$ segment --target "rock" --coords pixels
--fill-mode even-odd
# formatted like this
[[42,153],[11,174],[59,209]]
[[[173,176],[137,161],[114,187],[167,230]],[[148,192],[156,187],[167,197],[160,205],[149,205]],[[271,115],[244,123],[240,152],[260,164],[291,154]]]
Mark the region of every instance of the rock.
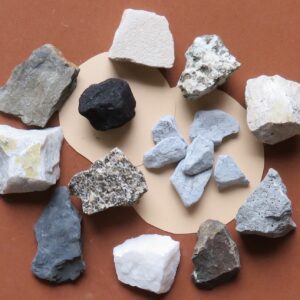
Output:
[[249,181],[232,158],[233,157],[231,157],[227,155],[220,155],[216,163],[214,171],[214,177],[217,184],[219,190],[222,190],[232,186],[247,186],[249,185]]
[[193,100],[198,98],[208,93],[217,88],[217,86],[222,85],[233,72],[240,67],[240,64],[235,57],[230,54],[228,49],[224,45],[220,37],[216,35],[204,35],[196,38],[193,43],[188,49],[185,54],[186,58],[186,65],[184,70],[182,73],[178,82],[178,86],[181,90],[185,98]]
[[218,285],[226,282],[232,279],[238,272],[240,268],[240,261],[238,249],[235,243],[231,238],[224,224],[218,221],[212,220],[208,220],[201,224],[198,233],[198,239],[194,251],[192,259],[195,269],[191,276],[198,287],[210,289]]
[[82,254],[81,227],[81,217],[76,209],[71,203],[67,187],[58,187],[55,191],[48,205],[42,214],[35,226],[35,232],[38,245],[38,251],[32,263],[32,271],[38,278],[56,283],[76,280],[85,269],[85,265]]
[[297,227],[291,217],[292,211],[291,203],[287,195],[287,190],[277,171],[271,168],[270,168],[266,176],[257,188],[248,198],[244,204],[240,208],[236,216],[236,230],[242,234],[251,234],[274,238],[282,237]]
[[214,144],[210,140],[202,138],[201,136],[197,136],[193,141],[188,147],[186,156],[182,165],[182,169],[185,174],[190,176],[198,174],[208,169],[211,169],[213,165],[214,155]]
[[249,128],[260,142],[273,145],[300,133],[300,84],[296,82],[285,79],[277,75],[273,76],[267,76],[263,75],[256,78],[250,79],[247,81],[245,93],[247,108],[247,120]]
[[93,127],[97,130],[101,130],[103,131],[119,127],[130,121],[135,115],[136,102],[129,85],[125,80],[112,78],[100,83],[89,86],[80,97],[79,102],[79,113],[88,119]]
[[175,241],[168,236],[164,236],[155,234],[145,234],[140,236],[133,238],[127,240],[113,249],[113,252],[115,267],[118,279],[123,283],[153,292],[159,294],[168,292],[172,286],[180,259],[180,246],[178,241]]
[[8,81],[0,90],[0,111],[19,117],[24,124],[44,127],[54,112],[58,110],[71,94],[76,87],[79,68],[72,63],[67,61],[59,50],[52,45],[46,44],[32,52],[31,56],[24,62],[16,67]]
[[147,191],[147,185],[143,174],[128,160],[120,149],[114,148],[103,160],[99,160],[93,163],[90,169],[78,173],[73,176],[69,184],[69,188],[72,194],[79,197],[82,202],[83,213],[90,215],[105,210],[112,207],[123,206],[131,206],[138,202],[139,198]]
[[165,166],[170,164],[175,163],[181,160],[185,157],[186,153],[187,144],[179,137],[170,137],[163,140],[150,150],[144,154],[144,166],[147,168],[161,168]]
[[114,60],[128,61],[152,67],[165,68],[171,68],[174,63],[174,44],[173,37],[170,31],[168,22],[166,18],[155,13],[142,10],[126,9],[123,14],[121,22],[115,34],[113,42],[109,52],[109,57]]
[[195,203],[199,201],[210,178],[212,173],[212,169],[209,169],[203,172],[196,175],[192,176],[185,175],[182,169],[183,165],[183,161],[181,161],[170,178],[171,182],[179,195],[185,207],[189,207]]
[[21,193],[45,190],[56,183],[60,175],[59,160],[60,162],[60,151],[63,139],[63,135],[62,130],[58,127],[39,130],[28,130],[18,129],[5,125],[0,125],[0,159],[1,163],[0,170],[1,174],[0,185],[0,194]]
[[211,140],[215,144],[213,145],[218,145],[222,142],[225,137],[238,133],[240,129],[240,127],[238,123],[232,116],[225,112],[221,110],[213,109],[215,110],[206,110],[198,111],[195,115],[192,125],[190,129],[190,137],[192,140],[199,135],[203,138]]

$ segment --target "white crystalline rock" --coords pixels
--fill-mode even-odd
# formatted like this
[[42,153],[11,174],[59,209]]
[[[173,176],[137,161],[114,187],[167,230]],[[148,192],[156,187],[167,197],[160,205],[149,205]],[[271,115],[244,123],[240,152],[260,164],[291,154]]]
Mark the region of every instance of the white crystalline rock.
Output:
[[146,234],[133,238],[127,240],[113,249],[114,262],[118,279],[123,283],[153,292],[159,294],[168,292],[172,286],[180,259],[180,245],[178,241],[175,241],[168,236],[164,236],[155,234]]
[[115,34],[113,42],[108,54],[111,59],[116,60],[124,60],[152,67],[172,68],[174,62],[174,44],[173,37],[170,31],[168,22],[166,18],[155,13],[142,10],[126,9],[123,14],[120,24]]
[[300,134],[300,84],[296,82],[285,79],[278,75],[272,76],[267,76],[263,75],[256,78],[250,79],[247,82],[245,93],[247,108],[247,120],[249,128],[259,141],[272,145],[287,139],[295,135]]
[[59,160],[60,162],[60,151],[63,139],[63,135],[62,131],[59,127],[37,130],[28,130],[18,129],[5,125],[0,125],[0,170],[1,174],[0,185],[0,193],[2,194],[30,192],[46,190],[50,186],[55,184],[60,175]]

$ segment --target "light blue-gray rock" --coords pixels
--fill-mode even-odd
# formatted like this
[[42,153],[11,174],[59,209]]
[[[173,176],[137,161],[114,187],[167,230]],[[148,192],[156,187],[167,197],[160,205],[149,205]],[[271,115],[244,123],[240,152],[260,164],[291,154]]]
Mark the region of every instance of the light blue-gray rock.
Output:
[[238,133],[240,129],[239,123],[229,114],[221,110],[213,109],[215,110],[206,110],[198,111],[195,115],[192,125],[190,129],[190,137],[192,140],[199,135],[204,138],[211,140],[215,144],[213,145],[218,145],[222,142],[225,137]]
[[233,159],[233,158],[227,155],[220,155],[216,163],[214,171],[214,177],[217,184],[219,190],[222,190],[232,186],[246,186],[250,185],[248,180],[244,174],[240,169]]
[[282,237],[296,228],[296,225],[292,219],[292,211],[291,202],[287,195],[287,190],[280,176],[276,170],[270,168],[266,176],[255,191],[250,195],[246,201],[240,208],[236,216],[236,230],[242,234],[251,234],[274,238]]
[[193,176],[189,176],[184,173],[182,168],[183,164],[183,161],[181,161],[170,178],[171,182],[179,195],[185,207],[189,207],[195,203],[199,201],[202,196],[206,186],[210,178],[212,173],[212,169],[209,169],[199,174]]
[[147,168],[160,168],[165,166],[169,164],[175,163],[181,160],[185,157],[186,153],[187,144],[179,137],[170,137],[163,140],[157,144],[150,150],[144,154],[144,166]]
[[205,139],[198,135],[188,147],[186,156],[183,162],[182,167],[183,171],[186,175],[190,175],[190,176],[198,174],[208,169],[212,168],[213,164],[214,154],[214,145],[212,141]]

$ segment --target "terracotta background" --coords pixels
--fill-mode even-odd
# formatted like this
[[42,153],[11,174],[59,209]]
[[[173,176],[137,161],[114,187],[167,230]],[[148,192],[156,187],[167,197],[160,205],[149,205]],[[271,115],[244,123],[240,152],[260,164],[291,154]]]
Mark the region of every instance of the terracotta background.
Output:
[[[1,53],[0,74],[0,85],[4,84],[14,66],[28,57],[32,50],[47,42],[52,43],[62,50],[66,57],[78,65],[98,53],[108,50],[124,8],[136,8],[154,11],[167,17],[175,40],[176,61],[173,69],[162,72],[173,87],[184,65],[184,52],[196,35],[208,33],[217,33],[223,38],[226,44],[242,63],[241,69],[221,88],[244,105],[244,87],[247,79],[262,74],[278,74],[300,82],[300,66],[299,62],[300,46],[299,24],[300,20],[300,2],[296,0],[256,0],[157,1],[43,0],[0,0],[0,49]],[[133,209],[113,209],[91,217],[83,217],[84,253],[87,269],[83,277],[75,283],[58,286],[52,286],[38,280],[30,272],[31,263],[36,251],[36,244],[33,230],[33,226],[49,199],[52,190],[41,193],[9,196],[0,201],[0,299],[74,299],[153,299],[157,298],[172,299],[300,299],[300,249],[299,230],[282,239],[271,240],[252,237],[242,238],[234,231],[234,221],[227,225],[240,250],[242,269],[236,280],[211,291],[198,290],[189,278],[192,271],[191,255],[195,241],[195,235],[173,235],[173,238],[180,241],[182,258],[173,288],[167,295],[158,297],[152,294],[122,285],[117,281],[112,260],[112,248],[126,239],[144,233],[164,233],[144,223]],[[296,137],[275,146],[265,146],[266,161],[265,171],[272,166],[279,171],[287,186],[294,208],[294,220],[300,225],[299,183],[300,149],[300,138]],[[74,173],[88,167],[89,162],[77,154],[64,142],[62,153],[60,186],[66,184]],[[0,122],[22,128],[22,123],[1,115]],[[56,115],[50,122],[50,127],[59,123]],[[80,207],[78,199],[74,199],[75,206]]]

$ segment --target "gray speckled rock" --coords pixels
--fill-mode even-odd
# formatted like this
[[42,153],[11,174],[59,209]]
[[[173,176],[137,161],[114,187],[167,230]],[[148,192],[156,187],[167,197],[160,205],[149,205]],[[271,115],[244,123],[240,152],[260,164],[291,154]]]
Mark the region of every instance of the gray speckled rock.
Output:
[[236,217],[236,230],[243,234],[251,234],[274,238],[281,237],[285,235],[296,228],[296,225],[292,219],[292,210],[291,203],[287,195],[287,191],[285,186],[276,170],[270,168],[266,176],[255,191],[250,195],[246,201],[240,208]]
[[187,145],[181,138],[177,137],[170,137],[163,140],[150,150],[144,154],[144,166],[147,168],[160,168],[173,163],[177,162],[181,160],[185,157]]
[[19,117],[25,124],[44,127],[54,112],[58,110],[76,87],[79,68],[72,63],[67,61],[59,50],[52,45],[47,44],[35,50],[27,60],[15,68],[11,76],[5,85],[0,90],[0,111]]
[[76,209],[71,203],[67,187],[58,187],[55,191],[48,205],[42,214],[35,226],[35,232],[38,245],[38,252],[32,263],[32,271],[38,278],[56,283],[61,283],[67,281],[72,281],[79,277],[81,273],[85,270],[85,264],[82,255],[81,230],[81,217]]
[[240,261],[238,249],[235,243],[231,238],[224,224],[218,221],[208,220],[201,224],[198,233],[198,239],[194,251],[192,259],[195,269],[191,276],[199,288],[207,288],[209,289],[228,281],[234,277],[238,272],[240,268]]
[[214,144],[210,140],[202,138],[201,136],[197,136],[193,141],[188,147],[186,156],[183,162],[182,168],[184,173],[191,176],[198,174],[208,169],[212,168],[213,164],[214,156]]
[[218,86],[224,83],[231,73],[240,67],[240,64],[235,57],[230,54],[229,50],[225,47],[221,38],[216,35],[204,35],[196,38],[193,43],[188,49],[185,54],[186,58],[186,65],[184,70],[180,77],[178,84],[179,87],[186,98],[191,100],[196,99],[208,93],[213,90]]
[[212,169],[209,169],[199,174],[192,176],[185,175],[182,169],[183,161],[181,161],[176,168],[170,179],[173,185],[180,197],[185,207],[189,207],[200,200],[204,192],[204,190],[210,178],[212,173]]
[[220,190],[233,186],[247,186],[249,185],[249,181],[232,158],[233,157],[231,157],[227,155],[220,155],[216,163],[214,171],[214,177],[217,184],[219,190]]
[[218,145],[222,142],[225,137],[238,133],[240,129],[239,123],[230,115],[224,111],[215,109],[216,110],[199,111],[196,113],[190,130],[190,137],[192,140],[199,135],[204,138],[211,140],[215,144],[213,145]]
[[79,197],[81,199],[82,203],[83,212],[90,215],[107,209],[112,207],[123,206],[131,206],[138,202],[139,198],[147,191],[147,185],[143,174],[128,160],[120,149],[114,148],[103,160],[99,160],[93,163],[90,169],[78,173],[73,176],[69,184],[69,188],[72,194]]

